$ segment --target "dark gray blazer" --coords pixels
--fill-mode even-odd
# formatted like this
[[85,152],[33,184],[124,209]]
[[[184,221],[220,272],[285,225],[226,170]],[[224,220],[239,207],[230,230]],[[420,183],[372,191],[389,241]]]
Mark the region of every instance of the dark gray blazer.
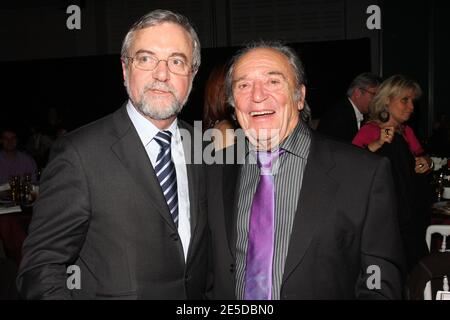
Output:
[[330,137],[338,139],[346,142],[351,143],[358,131],[357,121],[354,109],[347,97],[346,98],[340,102],[340,103],[333,107],[321,117],[317,129],[317,131],[321,133]]
[[[404,261],[396,213],[394,193],[389,161],[371,153],[343,143],[323,138],[319,134],[311,132],[312,140],[292,230],[281,288],[281,299],[366,299],[401,298]],[[235,299],[235,268],[237,195],[240,165],[218,165],[208,167],[207,191],[208,195],[208,221],[211,232],[212,246],[212,272],[208,287],[208,296],[214,299]],[[380,273],[381,289],[370,290],[365,283],[373,273],[370,266],[379,266]]]
[[[51,159],[42,176],[40,197],[35,206],[28,237],[23,246],[23,257],[17,282],[20,293],[24,298],[38,299],[43,298],[67,298],[172,299],[201,299],[204,293],[208,244],[206,224],[206,204],[203,165],[187,165],[190,202],[191,226],[191,240],[186,264],[184,259],[182,245],[150,161],[124,106],[115,113],[66,135],[53,146]],[[81,269],[81,289],[68,290],[66,284],[66,266],[74,264]],[[179,126],[192,130],[190,126],[180,121]]]

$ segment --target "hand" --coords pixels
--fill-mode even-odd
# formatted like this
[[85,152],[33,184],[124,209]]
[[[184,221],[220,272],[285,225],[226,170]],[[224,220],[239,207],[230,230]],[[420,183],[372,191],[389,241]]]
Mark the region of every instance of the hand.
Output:
[[378,140],[375,140],[368,145],[368,149],[373,152],[375,152],[382,147],[384,143],[390,143],[392,142],[395,131],[394,127],[390,126],[391,127],[386,127],[380,128],[380,136]]
[[379,141],[382,146],[385,142],[390,143],[392,142],[395,132],[395,128],[392,126],[388,126],[390,127],[386,127],[380,128],[380,136]]
[[430,158],[426,156],[415,157],[415,172],[421,174],[428,172],[431,168],[431,162],[432,162],[431,158]]

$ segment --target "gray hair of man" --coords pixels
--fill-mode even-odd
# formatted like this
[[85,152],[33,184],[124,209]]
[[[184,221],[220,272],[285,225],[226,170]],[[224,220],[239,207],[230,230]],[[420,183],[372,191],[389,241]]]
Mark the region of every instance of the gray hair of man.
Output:
[[382,82],[382,78],[377,75],[372,73],[366,72],[367,73],[362,73],[355,77],[351,83],[347,91],[347,97],[351,97],[355,89],[366,89],[370,87],[378,87]]
[[303,65],[300,59],[294,49],[282,44],[281,42],[273,41],[264,41],[262,40],[257,42],[253,42],[247,45],[242,49],[236,53],[231,60],[229,69],[226,75],[225,82],[227,98],[230,105],[234,107],[235,105],[233,94],[233,76],[234,68],[236,64],[240,59],[244,55],[253,50],[262,48],[271,49],[275,50],[286,56],[293,70],[294,75],[297,86],[293,94],[293,100],[296,101],[301,98],[301,94],[299,87],[305,83],[305,74]]
[[178,24],[188,32],[192,40],[193,54],[192,71],[194,76],[200,67],[201,59],[201,45],[197,34],[193,26],[190,22],[188,18],[180,14],[167,10],[157,9],[146,14],[133,24],[126,35],[123,41],[121,51],[121,57],[127,67],[128,66],[129,60],[129,50],[133,41],[135,32],[139,30],[169,22],[170,23]]
[[304,106],[301,113],[301,120],[309,125],[310,125],[312,118],[312,112],[310,107],[306,100],[304,102]]

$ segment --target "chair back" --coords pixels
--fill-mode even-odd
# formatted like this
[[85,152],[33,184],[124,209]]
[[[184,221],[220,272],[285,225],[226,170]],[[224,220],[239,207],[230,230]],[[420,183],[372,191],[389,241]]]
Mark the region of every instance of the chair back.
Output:
[[[450,234],[450,225],[431,225],[427,228],[426,235],[426,241],[429,251],[431,251],[431,238],[433,234],[438,233],[443,236],[441,247],[438,252],[446,252],[450,251],[446,247],[447,238]],[[427,281],[424,291],[424,300],[432,300],[432,294],[431,281]],[[443,291],[448,292],[449,290],[449,286],[448,279],[447,275],[443,275],[443,284],[442,286]]]
[[450,234],[450,225],[429,225],[426,231],[426,241],[428,248],[429,252],[430,251],[431,245],[431,240],[432,234],[437,233],[441,234],[443,237],[443,241],[441,247],[440,252],[444,252],[447,251],[446,246],[446,239]]

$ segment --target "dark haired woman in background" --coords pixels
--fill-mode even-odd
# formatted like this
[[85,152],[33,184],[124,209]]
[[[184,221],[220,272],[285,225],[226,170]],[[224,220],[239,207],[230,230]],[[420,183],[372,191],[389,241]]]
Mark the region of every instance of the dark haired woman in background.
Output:
[[235,143],[235,136],[234,131],[238,126],[234,116],[234,110],[232,106],[228,104],[225,89],[226,66],[223,64],[217,66],[211,71],[205,87],[204,100],[204,109],[203,126],[205,130],[213,128],[218,130],[216,134],[220,134],[221,138],[214,136],[213,139],[215,149],[218,150],[225,148]]

